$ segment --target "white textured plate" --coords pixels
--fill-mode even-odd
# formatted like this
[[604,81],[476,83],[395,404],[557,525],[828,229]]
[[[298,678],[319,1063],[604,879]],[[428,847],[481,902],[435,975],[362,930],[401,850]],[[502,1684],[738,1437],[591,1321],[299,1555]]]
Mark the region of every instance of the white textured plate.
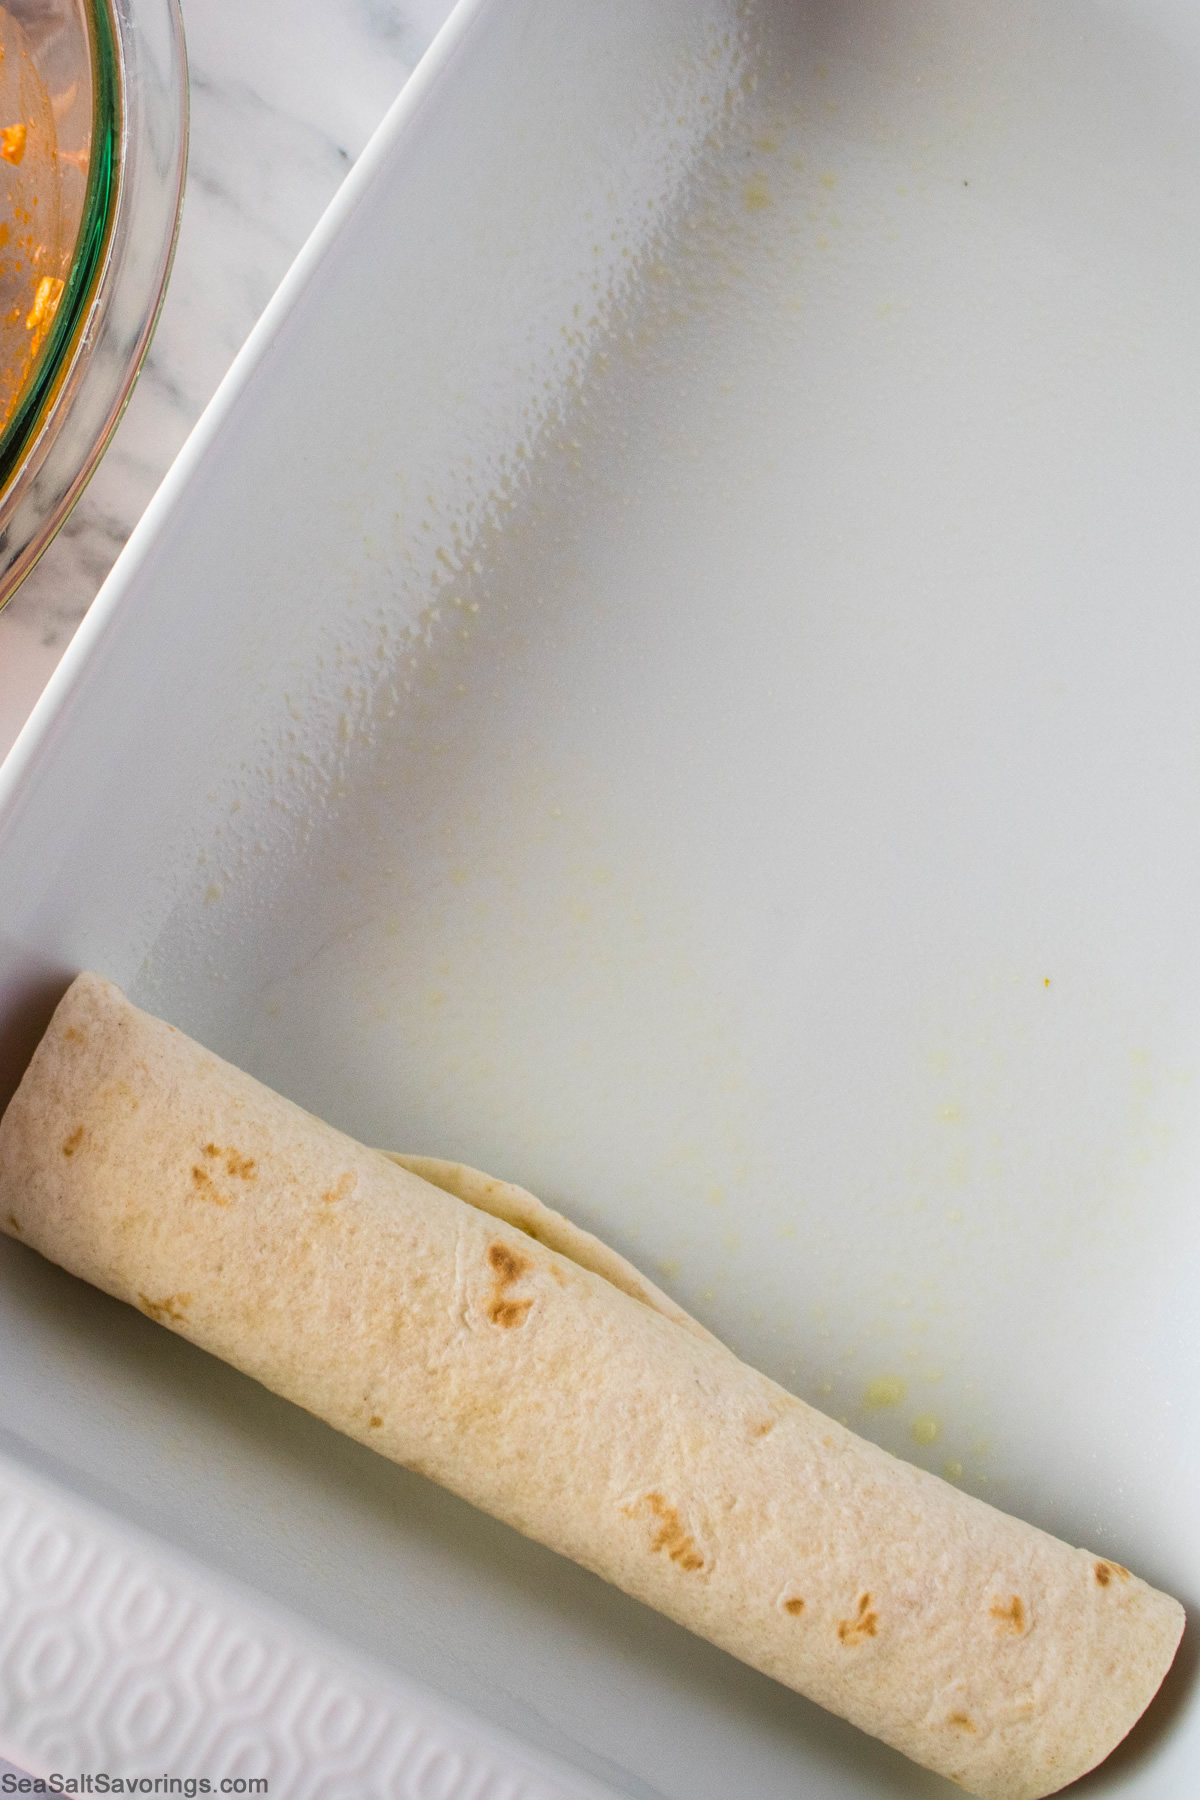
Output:
[[[1189,0],[761,0],[500,0],[461,9],[342,194],[153,506],[5,771],[0,834],[0,1044],[14,1076],[51,999],[82,964],[365,1140],[465,1158],[537,1190],[641,1262],[746,1356],[879,1441],[1194,1601],[1200,1591],[1200,1229],[1200,15]],[[4,1241],[0,1258],[0,1446],[59,1484],[331,1636],[625,1793],[693,1800],[949,1793],[894,1755]],[[1090,1790],[1173,1800],[1200,1784],[1188,1643],[1161,1704]]]

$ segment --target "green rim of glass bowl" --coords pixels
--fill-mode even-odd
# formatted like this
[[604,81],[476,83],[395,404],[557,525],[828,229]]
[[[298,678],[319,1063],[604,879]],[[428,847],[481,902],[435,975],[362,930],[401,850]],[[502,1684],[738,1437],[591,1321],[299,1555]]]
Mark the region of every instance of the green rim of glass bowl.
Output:
[[0,494],[6,488],[38,432],[70,362],[70,354],[92,299],[104,260],[116,208],[121,124],[121,93],[114,26],[108,0],[90,0],[86,7],[90,28],[94,100],[88,182],[80,228],[64,291],[40,359],[0,440]]

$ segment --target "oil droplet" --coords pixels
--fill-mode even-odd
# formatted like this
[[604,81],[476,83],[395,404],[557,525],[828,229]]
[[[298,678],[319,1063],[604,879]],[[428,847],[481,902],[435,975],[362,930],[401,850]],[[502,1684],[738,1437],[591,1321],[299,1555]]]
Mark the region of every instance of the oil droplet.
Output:
[[910,1433],[916,1443],[926,1446],[933,1444],[940,1436],[941,1426],[939,1419],[931,1414],[922,1414],[911,1420]]
[[905,1397],[906,1383],[895,1375],[886,1375],[874,1379],[867,1384],[863,1392],[863,1405],[870,1410],[876,1410],[900,1404]]
[[751,176],[745,186],[743,194],[743,204],[746,211],[754,212],[766,209],[772,204],[766,175],[759,172]]
[[942,1473],[945,1479],[952,1482],[956,1482],[961,1480],[964,1472],[963,1465],[959,1460],[949,1459],[943,1464]]

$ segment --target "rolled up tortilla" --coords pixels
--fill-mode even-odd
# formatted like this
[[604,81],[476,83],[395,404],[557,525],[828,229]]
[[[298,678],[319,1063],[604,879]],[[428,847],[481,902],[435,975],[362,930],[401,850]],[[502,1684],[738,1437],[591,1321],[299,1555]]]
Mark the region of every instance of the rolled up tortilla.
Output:
[[1070,1547],[864,1442],[739,1361],[620,1259],[525,1194],[449,1163],[398,1162],[354,1142],[133,1006],[105,979],[82,974],[66,994],[0,1127],[0,1221],[21,1240],[376,1450],[421,1472],[986,1800],[1037,1800],[1100,1762],[1144,1711],[1170,1664],[1184,1625],[1182,1607],[1108,1558]]

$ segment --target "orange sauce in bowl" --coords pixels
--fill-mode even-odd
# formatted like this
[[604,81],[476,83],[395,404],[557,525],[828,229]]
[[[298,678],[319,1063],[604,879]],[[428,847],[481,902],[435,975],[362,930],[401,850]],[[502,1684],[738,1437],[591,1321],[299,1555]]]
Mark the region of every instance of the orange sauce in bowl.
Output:
[[75,103],[75,91],[51,96],[37,71],[25,32],[9,12],[0,5],[0,432],[7,426],[43,349],[65,286],[79,221],[74,207],[63,209],[63,161],[80,162],[78,152],[65,159],[59,148],[55,119]]

